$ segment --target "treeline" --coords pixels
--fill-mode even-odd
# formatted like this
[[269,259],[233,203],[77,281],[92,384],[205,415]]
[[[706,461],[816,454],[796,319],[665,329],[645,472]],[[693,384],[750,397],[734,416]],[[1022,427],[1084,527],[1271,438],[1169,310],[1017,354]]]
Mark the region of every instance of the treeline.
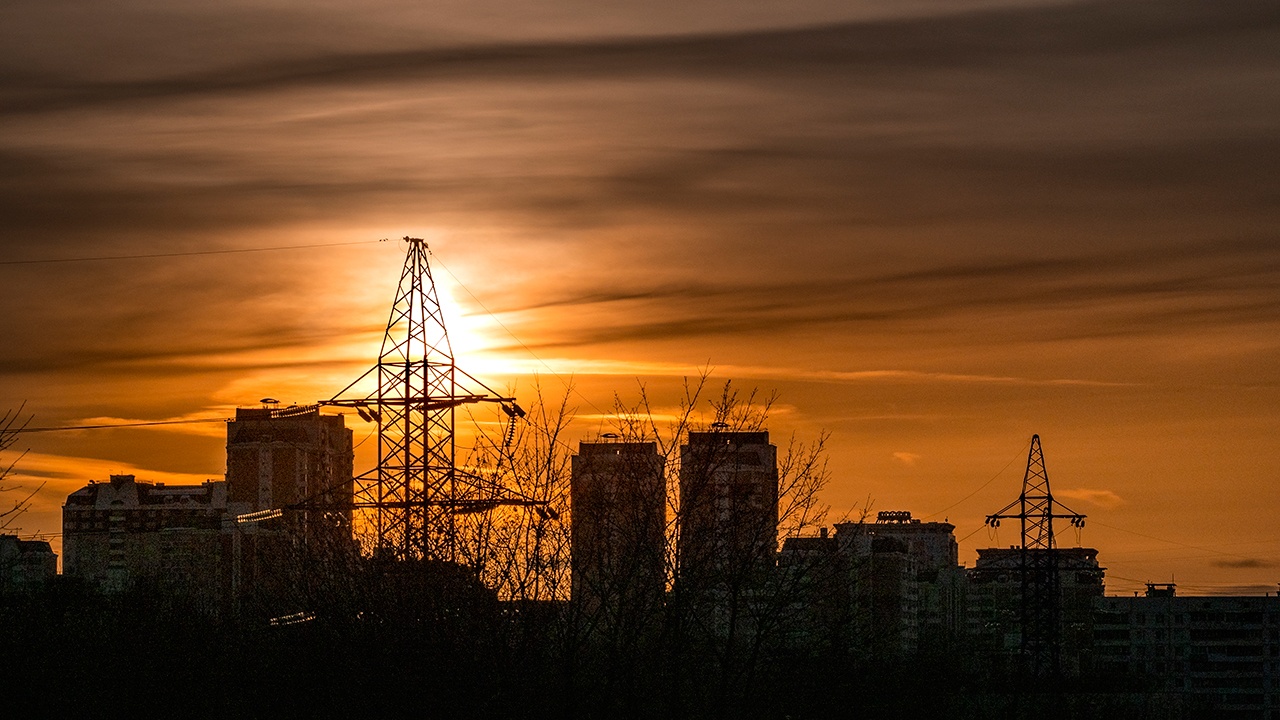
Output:
[[1205,716],[1181,698],[1145,692],[1141,686],[1114,678],[1037,685],[1015,678],[992,677],[953,658],[919,656],[888,663],[766,647],[731,676],[724,675],[724,651],[666,629],[623,656],[577,632],[571,605],[564,603],[529,604],[522,608],[486,600],[475,585],[454,573],[423,565],[408,579],[402,567],[387,582],[389,593],[366,598],[365,610],[350,616],[271,622],[271,618],[216,619],[180,598],[139,587],[107,596],[63,582],[36,594],[0,600],[0,677],[5,677],[3,703],[8,717],[159,717],[756,718],[907,718],[933,716],[954,718],[1188,718]]

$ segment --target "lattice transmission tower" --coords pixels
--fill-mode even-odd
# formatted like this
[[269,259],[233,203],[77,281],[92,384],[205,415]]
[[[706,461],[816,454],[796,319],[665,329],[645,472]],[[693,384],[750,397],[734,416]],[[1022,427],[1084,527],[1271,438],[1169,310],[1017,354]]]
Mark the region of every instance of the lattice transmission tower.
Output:
[[1018,519],[1021,526],[1021,542],[1019,558],[1021,643],[1020,648],[1027,672],[1038,677],[1057,676],[1061,670],[1059,650],[1062,620],[1059,569],[1060,558],[1057,550],[1053,525],[1055,519],[1069,520],[1072,527],[1083,527],[1086,516],[1072,511],[1053,499],[1039,436],[1033,434],[1021,496],[993,515],[986,516],[988,526],[998,527],[1003,519]]
[[[366,421],[377,423],[378,445],[377,466],[354,478],[354,507],[364,515],[374,533],[372,549],[376,557],[454,561],[458,558],[458,514],[488,511],[500,505],[542,506],[546,504],[508,491],[491,478],[485,478],[457,467],[455,426],[458,407],[479,403],[498,403],[512,422],[525,414],[512,397],[503,397],[456,365],[429,260],[429,247],[423,239],[406,237],[407,255],[376,365],[324,404],[352,408]],[[347,397],[354,387],[376,374],[377,389],[364,397]]]

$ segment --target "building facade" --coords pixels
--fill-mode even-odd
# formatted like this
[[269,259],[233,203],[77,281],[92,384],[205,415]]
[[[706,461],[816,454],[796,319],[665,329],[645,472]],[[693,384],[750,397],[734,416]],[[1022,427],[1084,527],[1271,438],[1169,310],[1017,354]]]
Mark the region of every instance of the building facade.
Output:
[[678,548],[679,582],[695,592],[735,590],[753,586],[765,581],[776,563],[778,515],[777,447],[770,443],[767,432],[711,432],[689,432],[687,444],[681,447]]
[[283,520],[294,528],[305,529],[308,536],[338,528],[349,534],[352,516],[353,486],[353,436],[342,415],[321,415],[317,405],[280,408],[237,408],[236,417],[227,424],[227,492],[233,511],[239,513],[293,507]]
[[1197,705],[1214,708],[1214,717],[1265,720],[1280,717],[1280,596],[1177,596],[1173,583],[1148,585],[1144,595],[1129,597],[1107,597],[1096,599],[1092,639],[1093,672],[1101,676],[1134,678],[1150,684],[1155,691],[1181,695]]
[[63,507],[63,573],[108,591],[120,591],[140,583],[154,584],[165,589],[216,601],[222,594],[224,562],[231,545],[225,532],[228,504],[226,482],[209,480],[200,485],[167,486],[163,483],[138,482],[133,475],[111,475],[108,483],[91,483],[69,495]]
[[571,462],[571,527],[572,599],[585,624],[603,632],[641,633],[659,626],[666,588],[666,518],[667,510],[664,463],[654,442],[582,442]]
[[0,593],[28,593],[43,589],[57,576],[57,555],[53,552],[49,542],[44,540],[23,540],[14,535],[4,534],[0,536]]

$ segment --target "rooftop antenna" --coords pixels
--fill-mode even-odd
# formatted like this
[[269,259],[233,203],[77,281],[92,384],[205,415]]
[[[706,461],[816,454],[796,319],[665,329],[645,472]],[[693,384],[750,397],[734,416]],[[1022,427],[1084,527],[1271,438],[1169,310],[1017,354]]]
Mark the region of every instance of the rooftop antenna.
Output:
[[[457,468],[455,425],[457,407],[479,403],[498,403],[512,423],[526,415],[513,398],[500,395],[456,365],[428,259],[430,254],[426,240],[406,236],[407,254],[377,364],[323,405],[353,408],[361,418],[378,424],[378,466],[354,478],[354,507],[372,515],[375,557],[456,561],[458,554],[458,514],[487,511],[501,505],[543,506],[547,503],[516,495],[493,481]],[[345,397],[356,384],[376,374],[377,389],[365,397]]]

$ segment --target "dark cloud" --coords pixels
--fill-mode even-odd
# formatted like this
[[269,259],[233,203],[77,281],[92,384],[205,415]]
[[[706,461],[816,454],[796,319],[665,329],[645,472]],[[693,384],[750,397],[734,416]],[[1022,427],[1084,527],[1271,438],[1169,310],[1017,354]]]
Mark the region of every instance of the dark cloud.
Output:
[[1269,559],[1253,558],[1243,558],[1239,559],[1225,559],[1213,560],[1209,563],[1215,567],[1229,569],[1262,569],[1276,567],[1277,563],[1273,560]]
[[[902,324],[928,320],[951,322],[1008,308],[1029,312],[1057,310],[1077,315],[1066,328],[1049,326],[1041,331],[1098,336],[1110,325],[1109,334],[1164,332],[1168,328],[1223,327],[1235,324],[1272,324],[1280,314],[1280,248],[1263,242],[1243,241],[1170,246],[1157,257],[1145,248],[1083,254],[1070,257],[941,265],[900,273],[814,281],[780,282],[763,277],[749,283],[688,282],[680,284],[638,285],[643,279],[629,275],[610,288],[590,288],[529,306],[511,306],[508,310],[551,310],[613,307],[618,323],[602,327],[590,320],[574,332],[562,327],[560,341],[547,341],[546,346],[696,337],[715,334],[791,332],[816,327],[849,324],[900,328]],[[1100,314],[1113,313],[1105,323]]]
[[393,82],[423,79],[550,78],[651,75],[782,75],[856,67],[864,70],[945,68],[951,71],[1046,59],[1104,55],[1228,41],[1237,38],[1264,40],[1280,23],[1280,10],[1264,0],[1239,0],[1210,4],[1185,0],[1181,2],[1097,2],[1047,7],[1003,9],[938,18],[885,20],[800,29],[522,44],[473,45],[384,52],[352,52],[215,69],[191,74],[124,82],[82,83],[73,78],[58,79],[45,74],[24,77],[19,66],[6,71],[7,112],[44,112],[96,104],[227,93],[276,92],[296,87]]

